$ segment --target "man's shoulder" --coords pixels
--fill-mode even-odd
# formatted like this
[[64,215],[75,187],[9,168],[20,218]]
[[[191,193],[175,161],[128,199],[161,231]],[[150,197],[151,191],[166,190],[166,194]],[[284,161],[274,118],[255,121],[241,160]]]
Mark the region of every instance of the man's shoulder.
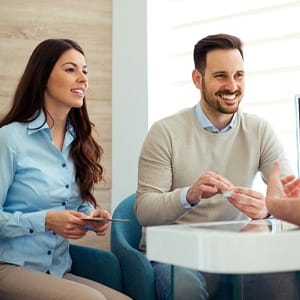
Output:
[[161,119],[156,122],[158,124],[171,125],[173,124],[177,126],[180,124],[190,122],[192,118],[193,120],[194,114],[194,109],[193,107],[191,108],[185,108],[177,112],[165,117]]
[[249,125],[270,125],[269,121],[267,121],[267,119],[259,115],[253,113],[243,112],[239,112],[240,119],[245,123]]
[[188,130],[195,127],[195,117],[193,113],[195,109],[191,108],[187,108],[180,111],[156,121],[152,124],[147,136],[154,136],[157,140],[161,136],[184,136]]

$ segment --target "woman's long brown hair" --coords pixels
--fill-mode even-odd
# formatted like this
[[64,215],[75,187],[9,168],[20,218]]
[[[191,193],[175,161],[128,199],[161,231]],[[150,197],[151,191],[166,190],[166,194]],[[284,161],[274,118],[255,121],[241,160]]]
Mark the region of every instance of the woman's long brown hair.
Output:
[[[40,43],[34,50],[29,59],[15,92],[12,105],[8,113],[4,116],[0,122],[0,127],[13,122],[29,122],[35,119],[43,109],[46,116],[44,104],[44,94],[49,76],[56,62],[63,53],[70,49],[74,49],[84,55],[82,48],[74,41],[67,39],[47,39]],[[103,150],[93,137],[92,132],[94,125],[89,118],[86,105],[86,100],[84,97],[83,105],[79,108],[72,108],[69,113],[69,118],[75,130],[76,136],[72,143],[70,152],[76,168],[76,182],[78,183],[82,199],[92,204],[96,207],[97,203],[93,193],[93,189],[95,184],[103,180],[103,169],[100,163],[102,158]]]

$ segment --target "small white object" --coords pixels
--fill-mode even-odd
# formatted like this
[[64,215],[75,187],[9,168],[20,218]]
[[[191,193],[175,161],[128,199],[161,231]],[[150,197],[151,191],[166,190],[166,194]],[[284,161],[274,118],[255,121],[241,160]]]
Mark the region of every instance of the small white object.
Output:
[[231,197],[231,196],[233,192],[234,191],[225,191],[222,193],[225,198],[227,198]]

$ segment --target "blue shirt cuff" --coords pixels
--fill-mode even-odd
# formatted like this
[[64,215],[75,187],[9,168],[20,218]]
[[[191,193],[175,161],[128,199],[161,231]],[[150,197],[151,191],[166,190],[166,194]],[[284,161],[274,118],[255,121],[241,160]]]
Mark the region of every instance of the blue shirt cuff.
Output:
[[181,202],[185,209],[186,208],[192,208],[196,206],[197,205],[192,205],[189,203],[188,203],[186,198],[188,190],[189,190],[190,186],[188,187],[183,188],[181,192],[181,196],[180,198]]

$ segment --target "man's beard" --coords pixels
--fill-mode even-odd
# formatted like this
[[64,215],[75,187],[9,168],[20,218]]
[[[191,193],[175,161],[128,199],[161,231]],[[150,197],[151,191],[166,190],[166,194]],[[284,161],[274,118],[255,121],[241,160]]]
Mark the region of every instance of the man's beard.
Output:
[[[237,104],[238,105],[227,106],[229,105],[223,106],[222,104],[219,100],[220,96],[208,94],[204,80],[202,82],[202,98],[209,107],[218,112],[226,114],[232,114],[236,112],[238,110],[240,101],[241,101],[241,97],[239,100]],[[222,90],[224,91],[218,91],[217,94],[225,94],[229,95],[230,94],[234,94],[240,97],[242,93],[241,92],[240,90],[237,90],[233,93],[227,90]]]

